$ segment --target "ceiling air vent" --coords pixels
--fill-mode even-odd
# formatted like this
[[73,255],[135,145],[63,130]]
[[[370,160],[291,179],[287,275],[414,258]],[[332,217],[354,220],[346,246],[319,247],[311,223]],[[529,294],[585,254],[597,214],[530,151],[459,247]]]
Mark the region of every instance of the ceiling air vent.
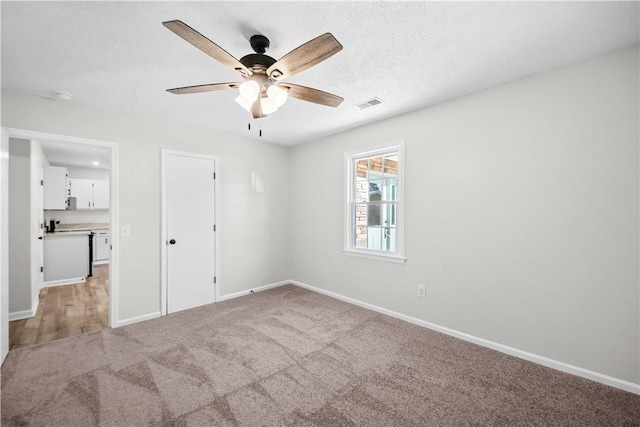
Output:
[[355,105],[361,109],[362,110],[381,104],[385,102],[380,99],[376,97],[373,98],[368,100],[357,104]]

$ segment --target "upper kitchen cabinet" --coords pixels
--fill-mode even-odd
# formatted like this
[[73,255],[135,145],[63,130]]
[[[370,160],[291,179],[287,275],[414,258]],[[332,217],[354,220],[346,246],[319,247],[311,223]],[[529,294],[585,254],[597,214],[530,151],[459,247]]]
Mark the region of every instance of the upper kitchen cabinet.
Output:
[[109,182],[105,180],[79,179],[72,178],[70,181],[71,185],[70,196],[76,198],[76,210],[86,210],[109,209]]
[[93,197],[94,209],[109,209],[110,203],[109,185],[109,181],[105,180],[96,180],[93,184]]
[[61,167],[44,167],[43,192],[43,208],[46,210],[63,210],[67,208],[68,192],[68,173],[67,168]]
[[70,196],[76,198],[76,209],[80,210],[83,209],[93,209],[92,205],[93,203],[93,180],[84,179],[80,179],[70,178]]

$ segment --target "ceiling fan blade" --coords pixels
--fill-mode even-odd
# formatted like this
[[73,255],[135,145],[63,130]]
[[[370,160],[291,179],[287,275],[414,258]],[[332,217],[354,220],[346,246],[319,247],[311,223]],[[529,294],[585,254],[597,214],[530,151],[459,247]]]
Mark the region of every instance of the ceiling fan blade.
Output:
[[287,90],[289,96],[305,101],[332,107],[336,107],[340,105],[345,98],[316,89],[289,83],[282,83],[278,85]]
[[163,22],[164,26],[214,59],[246,76],[252,75],[251,71],[230,54],[219,46],[183,22],[178,20]]
[[167,89],[168,92],[175,94],[185,94],[205,92],[210,92],[229,89],[234,89],[238,88],[241,83],[217,83],[215,84],[208,84],[192,86],[176,88],[171,89]]
[[277,80],[294,75],[323,61],[340,51],[343,47],[335,38],[331,33],[326,33],[300,46],[286,54],[267,69],[267,75]]

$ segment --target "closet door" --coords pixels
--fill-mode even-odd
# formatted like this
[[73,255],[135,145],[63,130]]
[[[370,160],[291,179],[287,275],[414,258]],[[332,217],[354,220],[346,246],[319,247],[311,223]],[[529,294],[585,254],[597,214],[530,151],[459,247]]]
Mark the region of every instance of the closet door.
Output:
[[165,158],[165,166],[166,234],[167,238],[166,263],[167,289],[166,287],[167,314],[215,302],[215,238],[214,234],[215,216],[215,184],[214,180],[215,160],[195,156],[168,154]]

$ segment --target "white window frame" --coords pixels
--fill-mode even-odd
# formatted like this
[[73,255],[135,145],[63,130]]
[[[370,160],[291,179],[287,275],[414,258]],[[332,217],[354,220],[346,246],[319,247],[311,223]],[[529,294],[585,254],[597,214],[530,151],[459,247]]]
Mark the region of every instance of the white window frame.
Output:
[[[404,264],[406,260],[404,249],[404,236],[405,232],[404,213],[404,198],[405,186],[404,173],[405,167],[404,140],[400,140],[373,147],[345,153],[345,224],[344,247],[343,251],[344,255],[393,263]],[[398,173],[397,177],[398,187],[396,207],[396,252],[391,252],[360,248],[354,247],[353,242],[354,231],[351,206],[353,202],[355,181],[354,166],[355,160],[398,151]]]

